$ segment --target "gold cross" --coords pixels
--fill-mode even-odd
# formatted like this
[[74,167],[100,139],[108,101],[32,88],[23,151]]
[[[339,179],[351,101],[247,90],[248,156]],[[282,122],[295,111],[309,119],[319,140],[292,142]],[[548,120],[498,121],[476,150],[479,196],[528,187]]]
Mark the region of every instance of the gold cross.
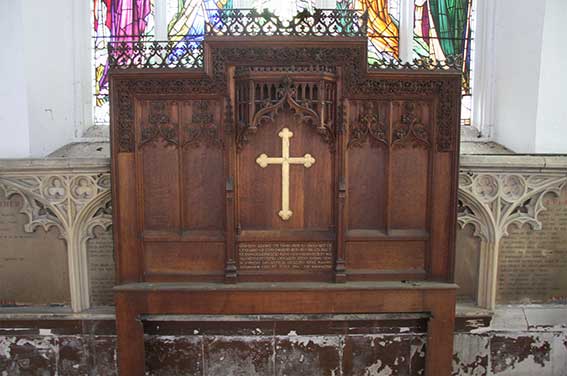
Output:
[[283,220],[289,220],[293,213],[289,208],[289,172],[290,164],[301,164],[308,168],[312,166],[315,162],[315,160],[310,154],[306,154],[302,157],[289,157],[290,138],[294,135],[288,128],[283,128],[278,134],[281,139],[282,137],[282,157],[269,157],[265,154],[261,154],[255,161],[263,168],[265,168],[271,164],[282,164],[282,208],[278,214]]

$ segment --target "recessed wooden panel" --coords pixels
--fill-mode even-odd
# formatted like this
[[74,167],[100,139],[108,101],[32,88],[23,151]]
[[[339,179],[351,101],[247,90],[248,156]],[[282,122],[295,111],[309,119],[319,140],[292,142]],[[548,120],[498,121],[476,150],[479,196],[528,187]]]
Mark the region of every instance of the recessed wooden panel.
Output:
[[403,147],[395,148],[391,151],[391,165],[390,212],[391,228],[400,229],[426,229],[426,223],[427,204],[428,184],[428,151],[420,147]]
[[224,168],[224,146],[221,129],[221,112],[220,103],[215,100],[193,100],[183,102],[180,109],[181,113],[182,152],[182,195],[183,215],[182,226],[184,230],[219,230],[223,228],[224,212],[225,173]]
[[431,264],[430,269],[431,275],[437,278],[446,278],[449,276],[452,263],[451,249],[455,245],[450,243],[456,240],[451,236],[455,236],[456,201],[452,193],[455,188],[456,184],[452,183],[454,171],[453,158],[452,153],[437,153],[434,159],[434,178],[432,186],[432,198],[431,224],[432,228],[431,247],[431,259],[436,261]]
[[[179,161],[176,136],[178,124],[177,115],[177,103],[170,101],[143,101],[140,110],[142,114],[139,129],[139,155],[141,167],[141,180],[142,190],[141,205],[143,209],[143,230],[177,230],[179,226]],[[174,134],[167,133],[170,128]]]
[[[238,156],[238,196],[239,218],[242,229],[254,229],[258,230],[275,229],[281,230],[298,229],[326,229],[333,224],[332,211],[334,189],[332,183],[333,166],[329,145],[325,143],[315,129],[303,124],[287,109],[276,116],[275,120],[260,127],[250,138],[249,144],[245,145]],[[282,140],[277,134],[286,126],[294,135],[290,140],[290,157],[301,157],[308,153],[315,158],[315,163],[309,168],[299,164],[290,165],[290,189],[289,193],[290,209],[293,213],[292,217],[285,221],[277,215],[282,207],[282,165],[270,165],[265,168],[260,167],[255,160],[263,153],[271,157],[280,157],[282,153]]]
[[369,229],[380,230],[385,227],[386,204],[387,194],[386,176],[387,160],[387,147],[372,148],[368,143],[362,147],[349,150],[348,159],[348,195],[349,229]]
[[205,274],[209,273],[222,272],[224,267],[224,243],[218,242],[162,242],[158,243],[152,242],[146,242],[144,245],[144,257],[145,271],[153,274],[182,273],[192,273]]
[[393,271],[416,270],[423,270],[424,266],[426,243],[425,241],[371,241],[367,242],[347,242],[347,249],[346,256],[347,270],[355,269],[366,270],[386,270]]
[[392,125],[392,136],[390,158],[390,182],[389,205],[390,227],[396,229],[426,229],[427,221],[429,186],[428,188],[429,164],[429,158],[433,143],[433,139],[431,119],[432,104],[428,102],[416,101],[393,101],[391,107]]

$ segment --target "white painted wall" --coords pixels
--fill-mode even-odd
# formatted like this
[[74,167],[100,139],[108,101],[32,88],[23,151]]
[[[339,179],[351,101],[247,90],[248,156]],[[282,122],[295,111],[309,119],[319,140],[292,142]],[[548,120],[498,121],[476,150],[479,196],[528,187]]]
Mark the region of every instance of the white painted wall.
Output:
[[0,1],[0,34],[2,38],[0,45],[0,135],[0,157],[4,156],[16,158],[30,156],[30,141],[25,70],[22,64],[23,59],[23,37],[20,32],[23,28],[21,3],[17,1]]
[[90,92],[91,88],[90,65],[90,31],[89,2],[73,0],[24,0],[20,1],[0,1],[0,34],[2,39],[0,45],[2,84],[0,89],[3,97],[9,95],[7,100],[3,98],[0,102],[0,130],[4,136],[0,142],[0,158],[33,157],[43,157],[64,145],[82,136],[82,132],[90,125]]
[[540,74],[535,143],[535,153],[567,153],[567,32],[565,26],[567,18],[567,0],[546,0],[545,20],[540,67]]
[[496,4],[495,10],[494,47],[495,76],[494,89],[494,131],[493,135],[496,142],[500,143],[516,152],[525,153],[535,153],[536,124],[542,42],[545,8],[545,0],[499,0]]

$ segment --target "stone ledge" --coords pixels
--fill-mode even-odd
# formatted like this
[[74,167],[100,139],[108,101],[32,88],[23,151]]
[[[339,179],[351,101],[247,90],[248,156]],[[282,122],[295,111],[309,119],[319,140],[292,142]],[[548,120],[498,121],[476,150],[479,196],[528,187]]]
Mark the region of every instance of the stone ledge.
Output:
[[[521,155],[517,154],[509,155],[475,155],[469,154],[460,156],[460,168],[465,170],[469,169],[480,170],[513,170],[518,169],[533,172],[550,171],[555,170],[567,172],[567,155]],[[89,158],[66,157],[60,158],[0,159],[0,173],[21,172],[39,170],[50,170],[103,169],[110,170],[110,159],[105,157]]]

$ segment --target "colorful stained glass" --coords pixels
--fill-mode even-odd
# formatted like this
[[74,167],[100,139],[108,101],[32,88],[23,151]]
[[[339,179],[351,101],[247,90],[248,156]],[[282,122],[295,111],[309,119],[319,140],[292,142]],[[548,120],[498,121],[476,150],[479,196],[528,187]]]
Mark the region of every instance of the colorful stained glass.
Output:
[[369,63],[380,61],[397,59],[399,55],[399,31],[400,9],[400,0],[336,0],[336,9],[348,9],[364,11],[368,11],[368,32],[369,42],[368,57]]
[[471,116],[471,109],[472,79],[471,72],[474,40],[472,27],[474,11],[472,0],[414,0],[414,58],[427,58],[433,61],[444,61],[449,58],[460,57],[463,61],[463,80],[462,85],[463,103],[461,120],[463,124],[470,124]]
[[109,123],[108,63],[107,42],[139,41],[152,37],[154,26],[154,11],[153,0],[93,0],[93,44],[94,96],[94,114],[93,119],[95,125]]
[[205,21],[209,10],[228,8],[232,8],[232,0],[167,0],[168,38],[173,41],[185,39],[199,40],[203,38]]
[[216,9],[247,8],[268,9],[284,19],[289,19],[298,12],[305,9],[312,11],[316,8],[332,8],[367,11],[369,16],[368,25],[368,62],[396,60],[399,56],[399,47],[400,9],[403,1],[414,2],[414,42],[413,46],[414,58],[426,58],[434,61],[444,61],[459,54],[464,57],[463,76],[463,117],[465,123],[470,122],[472,52],[473,48],[472,25],[473,12],[472,0],[269,0],[93,0],[94,93],[94,124],[108,124],[108,87],[107,42],[112,41],[136,41],[153,39],[154,27],[154,1],[165,2],[166,14],[160,25],[167,25],[167,33],[169,41],[178,41],[199,43],[204,35],[204,26],[208,16]]
[[368,57],[370,64],[375,60],[387,60],[399,58],[399,30],[400,8],[400,0],[357,0],[354,5],[354,9],[360,9],[364,11],[368,11],[369,20],[368,21],[368,28],[369,46]]

